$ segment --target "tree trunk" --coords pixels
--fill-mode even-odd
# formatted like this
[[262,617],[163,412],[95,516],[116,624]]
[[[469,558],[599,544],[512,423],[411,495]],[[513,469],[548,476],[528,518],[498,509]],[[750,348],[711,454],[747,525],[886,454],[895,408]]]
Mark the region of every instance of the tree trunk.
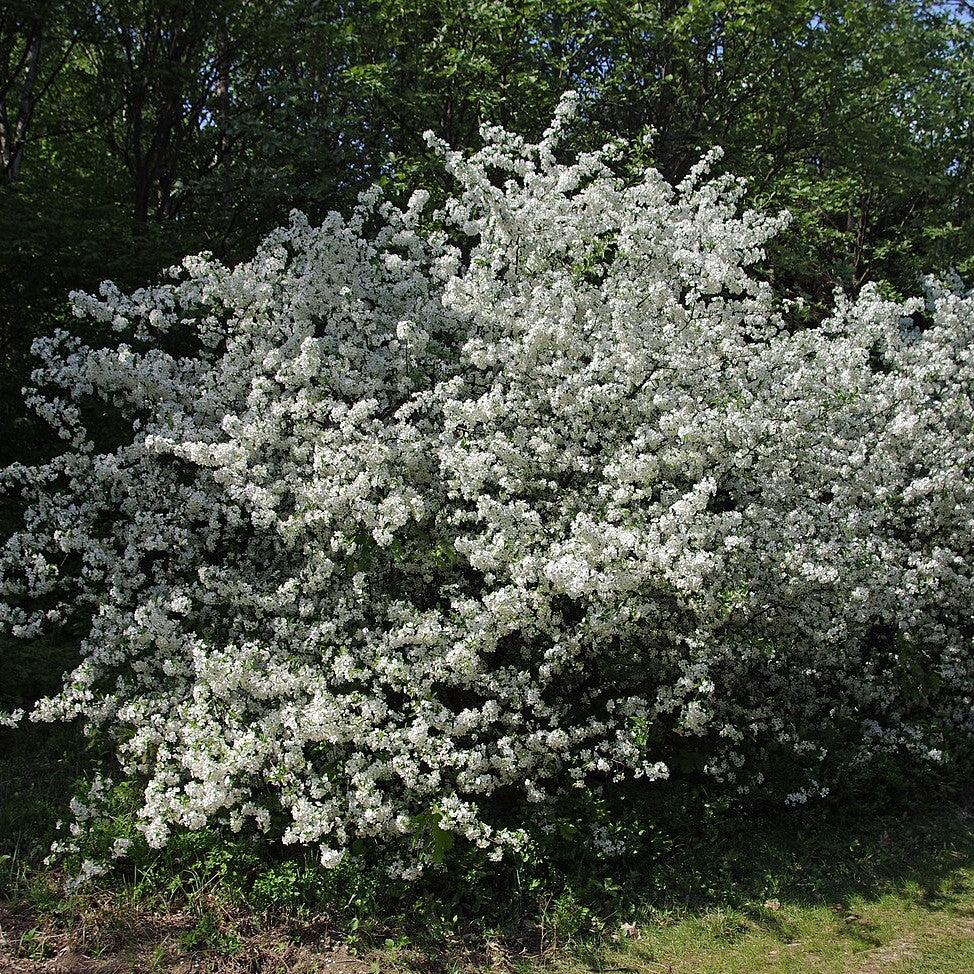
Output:
[[134,172],[134,221],[139,226],[144,226],[148,223],[149,208],[152,186],[152,181],[148,173],[143,167]]
[[26,72],[21,93],[19,109],[16,119],[11,122],[4,111],[4,129],[0,143],[3,148],[3,161],[5,179],[9,183],[15,183],[19,177],[23,162],[29,128],[36,105],[35,92],[38,74],[43,35],[43,21],[38,21],[33,28],[32,33],[28,40],[28,55],[26,63]]

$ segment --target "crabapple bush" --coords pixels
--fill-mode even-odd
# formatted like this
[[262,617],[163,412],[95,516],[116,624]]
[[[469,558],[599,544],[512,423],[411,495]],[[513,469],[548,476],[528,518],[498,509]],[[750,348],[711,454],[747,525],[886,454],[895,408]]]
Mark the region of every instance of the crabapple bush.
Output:
[[63,453],[39,465],[8,467],[3,484],[20,497],[23,522],[1,550],[3,623],[21,638],[64,625],[83,625],[82,659],[57,695],[37,703],[30,720],[80,719],[90,733],[109,735],[124,773],[144,784],[139,823],[149,845],[162,845],[174,829],[220,824],[316,847],[331,866],[363,839],[391,849],[399,874],[412,875],[458,836],[498,858],[577,789],[605,793],[666,778],[685,754],[701,755],[698,770],[737,790],[779,788],[781,800],[801,801],[880,753],[939,760],[953,738],[973,731],[974,296],[931,281],[925,298],[901,302],[868,285],[813,327],[796,328],[759,262],[784,217],[742,211],[740,182],[710,175],[710,156],[675,188],[651,168],[624,179],[625,145],[561,160],[569,98],[537,145],[497,128],[484,128],[484,148],[469,156],[436,144],[457,188],[435,212],[423,190],[398,209],[372,190],[347,219],[333,212],[317,227],[296,212],[247,262],[229,268],[206,254],[186,259],[161,287],[73,295],[75,313],[102,339],[86,343],[61,330],[39,341],[29,400],[67,442]]

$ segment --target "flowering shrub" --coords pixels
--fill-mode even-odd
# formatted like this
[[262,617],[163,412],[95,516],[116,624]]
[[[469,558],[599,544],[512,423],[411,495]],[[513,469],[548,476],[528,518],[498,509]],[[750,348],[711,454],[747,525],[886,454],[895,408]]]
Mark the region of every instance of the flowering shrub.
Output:
[[[149,844],[163,845],[172,829],[221,822],[320,847],[323,863],[336,864],[357,838],[400,846],[398,870],[407,876],[463,836],[497,858],[571,788],[605,790],[626,779],[658,779],[695,754],[699,769],[739,789],[759,787],[769,767],[788,768],[793,802],[825,787],[822,768],[899,750],[938,760],[946,730],[971,731],[974,500],[974,297],[934,284],[926,301],[892,302],[870,285],[813,329],[790,329],[789,309],[751,269],[783,219],[739,211],[740,184],[707,176],[708,158],[674,189],[652,168],[635,181],[614,176],[619,145],[563,163],[554,157],[569,102],[538,145],[486,128],[484,149],[469,157],[440,148],[458,191],[435,213],[421,191],[399,210],[372,191],[348,220],[334,214],[314,228],[299,214],[265,240],[254,259],[230,269],[206,255],[186,259],[168,284],[125,295],[106,283],[98,296],[74,295],[75,313],[120,334],[120,344],[91,347],[61,331],[39,342],[32,403],[68,441],[66,452],[40,467],[11,466],[4,483],[24,495],[25,525],[7,541],[0,563],[4,619],[17,636],[84,619],[83,659],[57,696],[38,703],[33,720],[77,718],[113,736],[123,771],[146,782],[140,824]],[[95,406],[115,442],[85,426]]]

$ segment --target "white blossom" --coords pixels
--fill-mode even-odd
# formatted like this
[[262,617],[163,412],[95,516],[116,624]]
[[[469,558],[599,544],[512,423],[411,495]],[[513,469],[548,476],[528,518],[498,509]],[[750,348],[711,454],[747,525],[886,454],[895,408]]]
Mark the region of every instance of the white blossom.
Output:
[[[665,778],[673,746],[706,751],[708,772],[739,787],[760,786],[769,760],[794,769],[789,802],[826,791],[813,774],[841,737],[861,760],[896,749],[940,761],[948,729],[971,732],[974,501],[974,296],[932,283],[926,301],[891,302],[874,285],[836,299],[835,311],[815,328],[795,329],[770,285],[752,270],[785,218],[739,211],[740,184],[708,176],[710,156],[676,189],[651,168],[631,182],[612,174],[620,146],[558,162],[568,102],[538,145],[487,127],[484,148],[470,157],[440,147],[458,190],[433,214],[422,190],[400,211],[372,190],[348,219],[332,213],[316,228],[298,213],[265,240],[252,260],[229,268],[205,254],[185,260],[168,283],[125,295],[112,285],[74,297],[75,315],[105,324],[120,344],[88,345],[60,330],[38,341],[30,402],[65,438],[65,453],[38,467],[9,466],[2,482],[24,498],[24,522],[0,552],[0,618],[13,633],[29,638],[68,619],[90,619],[80,662],[58,695],[37,703],[32,720],[74,719],[114,736],[123,773],[145,782],[139,827],[150,846],[163,846],[173,829],[217,823],[270,830],[284,810],[283,841],[318,845],[324,865],[337,865],[355,838],[400,846],[399,874],[416,876],[447,836],[465,838],[494,857],[517,848],[568,789]],[[112,443],[84,426],[92,400],[128,425]],[[497,811],[522,801],[525,828],[504,827]]]

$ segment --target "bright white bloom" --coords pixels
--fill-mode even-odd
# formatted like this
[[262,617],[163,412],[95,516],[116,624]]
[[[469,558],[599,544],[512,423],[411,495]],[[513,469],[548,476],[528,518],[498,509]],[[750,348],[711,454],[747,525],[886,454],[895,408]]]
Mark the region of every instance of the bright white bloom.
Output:
[[[22,637],[72,618],[92,619],[81,662],[60,695],[37,704],[34,720],[78,717],[116,736],[122,769],[145,780],[142,832],[157,847],[175,827],[275,828],[284,816],[283,841],[316,844],[326,865],[336,864],[356,837],[401,844],[400,872],[411,876],[461,836],[493,855],[524,845],[525,830],[510,827],[512,806],[537,821],[561,792],[634,778],[659,780],[681,746],[706,755],[706,770],[740,788],[759,783],[769,762],[794,769],[789,801],[823,792],[821,766],[844,749],[855,760],[896,749],[939,760],[946,728],[971,731],[974,498],[974,297],[932,284],[927,302],[893,303],[869,286],[815,329],[794,330],[768,284],[749,270],[783,219],[738,212],[739,185],[707,177],[708,159],[676,189],[650,168],[634,183],[612,175],[619,146],[563,164],[555,156],[569,104],[536,146],[493,127],[472,158],[442,149],[459,189],[436,214],[419,191],[402,212],[371,191],[349,220],[333,213],[317,228],[296,213],[248,262],[229,269],[206,255],[186,259],[171,283],[125,295],[106,283],[98,296],[75,295],[75,310],[123,343],[91,348],[62,331],[40,341],[31,403],[60,430],[68,450],[42,467],[11,466],[2,478],[25,498],[25,522],[0,555],[1,618]],[[88,435],[84,417],[92,405],[111,417],[112,437]]]

